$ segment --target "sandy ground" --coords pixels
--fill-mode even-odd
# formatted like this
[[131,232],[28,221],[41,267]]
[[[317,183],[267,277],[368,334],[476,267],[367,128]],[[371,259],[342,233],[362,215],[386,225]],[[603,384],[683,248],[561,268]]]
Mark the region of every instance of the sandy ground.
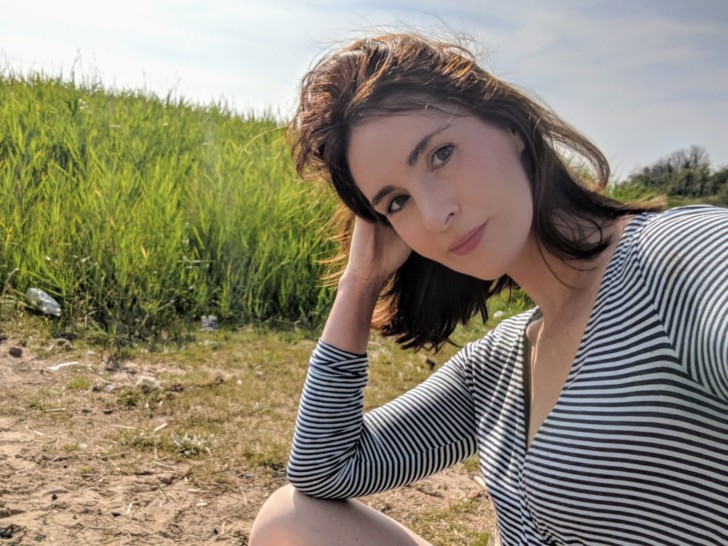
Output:
[[[220,485],[198,486],[187,480],[188,464],[163,462],[149,456],[147,460],[135,461],[135,472],[121,471],[121,462],[108,457],[106,448],[93,442],[102,430],[116,426],[114,412],[90,397],[61,411],[74,413],[73,428],[52,425],[47,416],[24,410],[19,403],[8,405],[9,400],[29,400],[44,389],[68,380],[68,369],[52,369],[64,360],[57,356],[40,358],[16,340],[4,339],[0,345],[0,402],[0,546],[50,544],[69,545],[248,544],[248,534],[254,515],[270,492],[283,482],[283,476],[260,476],[253,472],[228,469]],[[466,498],[479,499],[483,509],[465,517],[468,528],[486,531],[494,527],[493,513],[487,496],[468,473],[449,471],[400,490],[369,497],[366,502],[408,524],[422,511],[430,512]],[[79,365],[101,370],[104,364],[100,356],[89,353]]]

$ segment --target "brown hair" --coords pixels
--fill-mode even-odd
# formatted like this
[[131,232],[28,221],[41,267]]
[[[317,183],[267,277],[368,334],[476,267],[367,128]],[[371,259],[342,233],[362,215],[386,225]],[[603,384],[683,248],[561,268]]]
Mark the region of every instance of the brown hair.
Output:
[[[367,221],[388,222],[375,211],[355,183],[348,166],[347,151],[352,129],[364,119],[430,108],[476,116],[503,129],[515,131],[525,144],[522,160],[531,185],[534,211],[533,230],[539,247],[562,259],[592,260],[611,243],[602,235],[603,224],[620,216],[659,208],[655,203],[622,204],[599,193],[609,180],[610,170],[604,155],[586,138],[543,105],[479,67],[473,54],[460,44],[439,41],[410,33],[366,37],[332,52],[320,60],[303,79],[299,105],[290,127],[296,169],[301,176],[329,180],[344,206]],[[414,252],[384,288],[374,326],[406,347],[441,347],[458,324],[478,313],[487,318],[486,299],[514,283],[506,276],[487,282],[453,271]],[[596,182],[592,188],[569,165],[575,165]],[[595,230],[601,234],[597,243],[587,239]],[[560,154],[568,154],[569,163]]]

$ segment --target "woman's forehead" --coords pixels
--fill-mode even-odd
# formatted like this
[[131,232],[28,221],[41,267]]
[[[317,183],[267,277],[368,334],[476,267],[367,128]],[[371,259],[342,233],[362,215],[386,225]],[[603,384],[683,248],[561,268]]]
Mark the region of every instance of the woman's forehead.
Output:
[[425,135],[442,130],[447,126],[452,117],[439,112],[432,112],[421,111],[415,112],[372,117],[364,121],[353,128],[350,135],[347,153],[350,162],[355,159],[361,153],[365,155],[376,150],[381,156],[382,152],[387,155],[401,153],[407,154]]

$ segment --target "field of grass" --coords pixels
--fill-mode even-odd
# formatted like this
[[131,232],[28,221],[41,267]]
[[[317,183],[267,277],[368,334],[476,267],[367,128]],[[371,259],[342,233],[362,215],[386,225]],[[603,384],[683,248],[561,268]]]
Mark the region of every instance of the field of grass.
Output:
[[296,180],[280,125],[272,119],[236,116],[221,106],[193,107],[180,98],[147,96],[133,92],[106,93],[96,81],[74,84],[41,75],[19,77],[7,72],[0,73],[0,231],[0,278],[5,302],[21,301],[27,287],[40,287],[60,301],[63,310],[61,321],[64,329],[97,328],[115,342],[173,333],[176,323],[211,314],[228,323],[276,320],[310,326],[318,323],[329,304],[330,294],[318,281],[323,271],[319,259],[330,255],[333,247],[320,228],[330,218],[334,205],[328,193]]

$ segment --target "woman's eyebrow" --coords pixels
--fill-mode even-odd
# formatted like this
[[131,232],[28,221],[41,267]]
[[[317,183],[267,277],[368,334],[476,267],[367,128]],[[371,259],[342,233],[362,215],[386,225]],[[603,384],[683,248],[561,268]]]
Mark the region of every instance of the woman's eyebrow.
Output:
[[421,153],[427,146],[430,140],[435,136],[450,127],[450,124],[448,123],[439,128],[432,132],[424,136],[417,144],[409,155],[407,162],[409,166],[413,167],[416,163],[418,158]]
[[387,195],[393,191],[394,191],[394,187],[391,185],[387,185],[382,187],[372,199],[371,202],[372,207],[376,207],[382,200]]

